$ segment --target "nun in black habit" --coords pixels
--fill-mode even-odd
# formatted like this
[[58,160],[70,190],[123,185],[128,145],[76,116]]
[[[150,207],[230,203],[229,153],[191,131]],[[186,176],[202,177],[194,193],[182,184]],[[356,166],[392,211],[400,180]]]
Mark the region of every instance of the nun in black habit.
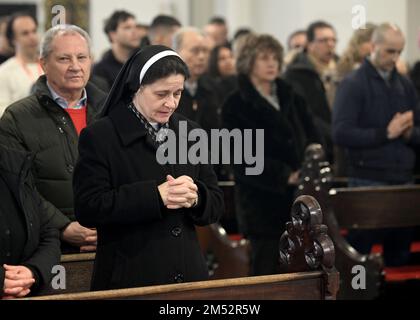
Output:
[[207,280],[208,272],[196,235],[195,227],[215,223],[223,213],[223,197],[211,164],[172,164],[162,165],[157,161],[156,154],[169,131],[174,132],[179,140],[178,132],[181,121],[188,131],[197,128],[196,124],[175,113],[188,75],[188,67],[175,51],[163,46],[149,46],[134,54],[125,64],[118,76],[104,106],[101,119],[81,132],[79,143],[79,158],[74,175],[75,210],[77,219],[83,226],[96,228],[98,233],[98,244],[92,282],[92,290],[100,290]]

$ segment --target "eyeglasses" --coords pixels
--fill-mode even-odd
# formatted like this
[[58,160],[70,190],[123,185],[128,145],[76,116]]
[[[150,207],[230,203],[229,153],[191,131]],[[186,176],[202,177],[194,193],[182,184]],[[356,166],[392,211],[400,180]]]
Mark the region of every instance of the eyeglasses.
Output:
[[328,37],[326,38],[322,38],[316,39],[313,41],[320,43],[326,43],[331,42],[335,44],[339,41],[338,40],[337,38],[332,38]]
[[210,52],[209,48],[205,47],[195,47],[191,48],[190,52],[194,55],[199,55],[201,53],[208,54]]

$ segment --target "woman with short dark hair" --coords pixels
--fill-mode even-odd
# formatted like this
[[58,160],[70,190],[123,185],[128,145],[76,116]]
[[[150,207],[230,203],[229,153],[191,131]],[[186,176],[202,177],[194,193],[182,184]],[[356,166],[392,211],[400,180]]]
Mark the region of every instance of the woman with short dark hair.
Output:
[[230,96],[224,105],[222,115],[224,126],[230,130],[237,129],[243,130],[250,129],[256,130],[260,129],[264,130],[264,154],[259,154],[264,160],[264,170],[262,174],[253,176],[247,175],[243,165],[235,165],[234,169],[237,197],[238,224],[241,232],[250,240],[252,253],[252,275],[261,275],[277,273],[279,268],[278,261],[279,257],[278,246],[280,236],[284,230],[285,222],[290,220],[289,215],[300,166],[302,161],[305,147],[312,142],[319,142],[318,134],[303,98],[294,93],[290,85],[279,78],[283,57],[283,49],[279,42],[271,36],[250,34],[245,38],[237,57],[238,83],[239,89]]
[[[195,226],[215,223],[223,212],[223,197],[213,170],[210,164],[173,163],[162,165],[157,161],[157,155],[170,130],[177,134],[181,125],[189,132],[198,126],[175,112],[188,76],[188,67],[175,51],[163,46],[147,46],[127,61],[116,80],[103,109],[103,117],[81,133],[79,144],[80,155],[74,174],[75,210],[78,221],[83,225],[97,228],[98,242],[92,285],[92,290],[101,290],[204,280],[208,278],[208,271],[196,235]],[[176,159],[181,150],[176,149]],[[177,135],[178,140],[187,138]]]

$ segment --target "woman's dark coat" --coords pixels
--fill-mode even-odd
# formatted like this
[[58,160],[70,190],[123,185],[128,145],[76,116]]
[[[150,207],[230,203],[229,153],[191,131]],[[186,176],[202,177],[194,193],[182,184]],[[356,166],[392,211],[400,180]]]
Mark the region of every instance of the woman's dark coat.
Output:
[[[211,165],[159,165],[156,160],[156,151],[150,137],[141,123],[125,105],[118,105],[108,115],[81,132],[79,144],[80,157],[76,167],[74,176],[75,210],[78,221],[84,226],[98,228],[98,243],[92,283],[93,290],[132,287],[194,281],[207,279],[208,271],[197,240],[195,225],[206,225],[216,222],[223,213],[223,198]],[[190,176],[199,188],[199,205],[193,209],[168,210],[164,206],[157,187],[165,181],[168,174],[176,178],[185,175]],[[196,126],[178,114],[173,114],[168,126],[177,133],[180,120],[188,122],[188,131]]]
[[[240,231],[246,235],[269,237],[279,236],[284,229],[284,223],[290,219],[290,207],[293,195],[293,189],[288,186],[288,179],[291,173],[300,169],[305,149],[308,144],[320,141],[319,135],[313,123],[312,117],[303,99],[295,93],[287,83],[280,79],[276,79],[278,99],[280,103],[281,111],[277,111],[255,88],[246,76],[240,75],[239,80],[239,89],[228,98],[223,107],[222,115],[224,126],[230,130],[237,128],[241,130],[250,129],[264,129],[264,155],[258,155],[264,157],[264,172],[260,175],[252,176],[244,174],[246,165],[234,165],[234,171],[237,195],[237,212]],[[255,152],[255,144],[252,152]]]

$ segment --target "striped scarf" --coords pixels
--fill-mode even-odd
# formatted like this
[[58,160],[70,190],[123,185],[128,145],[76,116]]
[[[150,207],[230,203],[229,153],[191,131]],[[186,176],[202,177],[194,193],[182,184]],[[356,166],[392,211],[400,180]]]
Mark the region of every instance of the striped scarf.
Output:
[[133,112],[143,125],[154,143],[158,146],[162,144],[167,141],[169,127],[168,123],[162,124],[158,124],[158,128],[156,130],[147,120],[136,108],[132,102],[127,107]]

